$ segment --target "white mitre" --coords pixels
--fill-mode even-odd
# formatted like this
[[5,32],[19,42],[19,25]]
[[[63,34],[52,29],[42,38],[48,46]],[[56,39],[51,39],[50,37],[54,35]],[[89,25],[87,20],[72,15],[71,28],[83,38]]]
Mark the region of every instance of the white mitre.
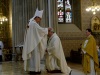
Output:
[[32,21],[36,16],[42,18],[43,12],[43,10],[39,11],[38,8],[37,8],[35,12],[35,13],[34,17],[29,20],[30,21]]

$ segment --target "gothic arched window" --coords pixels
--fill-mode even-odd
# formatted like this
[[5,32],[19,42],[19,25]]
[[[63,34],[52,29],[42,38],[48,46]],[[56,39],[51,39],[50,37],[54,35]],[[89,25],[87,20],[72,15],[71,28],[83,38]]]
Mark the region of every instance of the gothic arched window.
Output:
[[73,18],[72,13],[72,0],[57,0],[57,8],[58,12],[57,10],[58,18],[58,22],[61,23],[72,23],[72,16]]

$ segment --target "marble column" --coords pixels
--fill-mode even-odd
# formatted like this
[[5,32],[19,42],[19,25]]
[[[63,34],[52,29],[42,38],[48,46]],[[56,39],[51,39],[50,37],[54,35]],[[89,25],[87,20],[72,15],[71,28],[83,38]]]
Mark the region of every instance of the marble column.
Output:
[[[58,19],[57,19],[57,0],[37,0],[38,1],[38,6],[39,8],[44,10],[44,13],[43,14],[42,22],[40,23],[41,26],[43,26],[43,27],[49,27],[49,24],[51,24],[50,27],[54,28],[55,32],[57,32],[58,33]],[[49,8],[50,8],[50,11],[49,11]],[[50,14],[50,16],[49,15]],[[51,22],[49,23],[49,22]],[[49,7],[50,6],[50,7]],[[50,18],[49,17],[50,17]],[[49,20],[50,19],[50,20]]]
[[[49,0],[51,1],[47,0],[50,2],[50,12],[49,13],[51,18],[50,19],[51,23],[50,23],[52,28],[54,29],[57,34],[58,34],[58,25],[57,12],[57,0]],[[49,7],[48,6],[48,8],[49,8]]]

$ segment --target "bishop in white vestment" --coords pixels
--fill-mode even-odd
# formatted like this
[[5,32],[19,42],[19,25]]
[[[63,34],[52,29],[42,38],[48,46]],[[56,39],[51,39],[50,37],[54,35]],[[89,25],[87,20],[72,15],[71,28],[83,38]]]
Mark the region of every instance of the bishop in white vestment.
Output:
[[24,70],[26,71],[33,72],[37,73],[40,72],[40,60],[43,58],[45,50],[46,50],[47,41],[47,37],[48,31],[49,28],[44,28],[40,27],[38,23],[39,23],[42,17],[43,10],[41,11],[40,11],[37,9],[33,18],[31,18],[28,26],[24,41],[23,50],[22,59],[23,57],[24,63]]
[[47,71],[51,72],[50,71],[58,70],[61,70],[61,72],[66,74],[69,75],[69,74],[71,71],[71,69],[67,64],[64,54],[62,46],[60,39],[55,32],[54,34],[52,30],[50,31],[48,31],[49,40],[48,41],[48,45],[46,51],[46,58],[45,56],[46,60],[45,64]]

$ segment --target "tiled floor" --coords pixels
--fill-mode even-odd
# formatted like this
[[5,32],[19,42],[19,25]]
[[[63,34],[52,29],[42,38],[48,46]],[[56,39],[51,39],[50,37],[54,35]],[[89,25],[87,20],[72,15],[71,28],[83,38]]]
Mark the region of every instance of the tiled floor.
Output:
[[[1,64],[0,65],[0,75],[30,75],[28,73],[23,70],[23,62],[21,61],[16,62],[12,61],[8,62],[4,62]],[[71,75],[86,75],[82,72],[82,68],[81,64],[77,64],[69,62],[68,61],[68,65],[72,68],[72,71]],[[42,73],[38,75],[64,75],[66,74],[56,73],[52,73],[54,74],[47,73],[43,71],[42,70]],[[41,65],[42,69],[43,70],[43,65]],[[98,75],[100,75],[100,72],[98,72]],[[34,74],[33,73],[33,75],[34,75]]]

